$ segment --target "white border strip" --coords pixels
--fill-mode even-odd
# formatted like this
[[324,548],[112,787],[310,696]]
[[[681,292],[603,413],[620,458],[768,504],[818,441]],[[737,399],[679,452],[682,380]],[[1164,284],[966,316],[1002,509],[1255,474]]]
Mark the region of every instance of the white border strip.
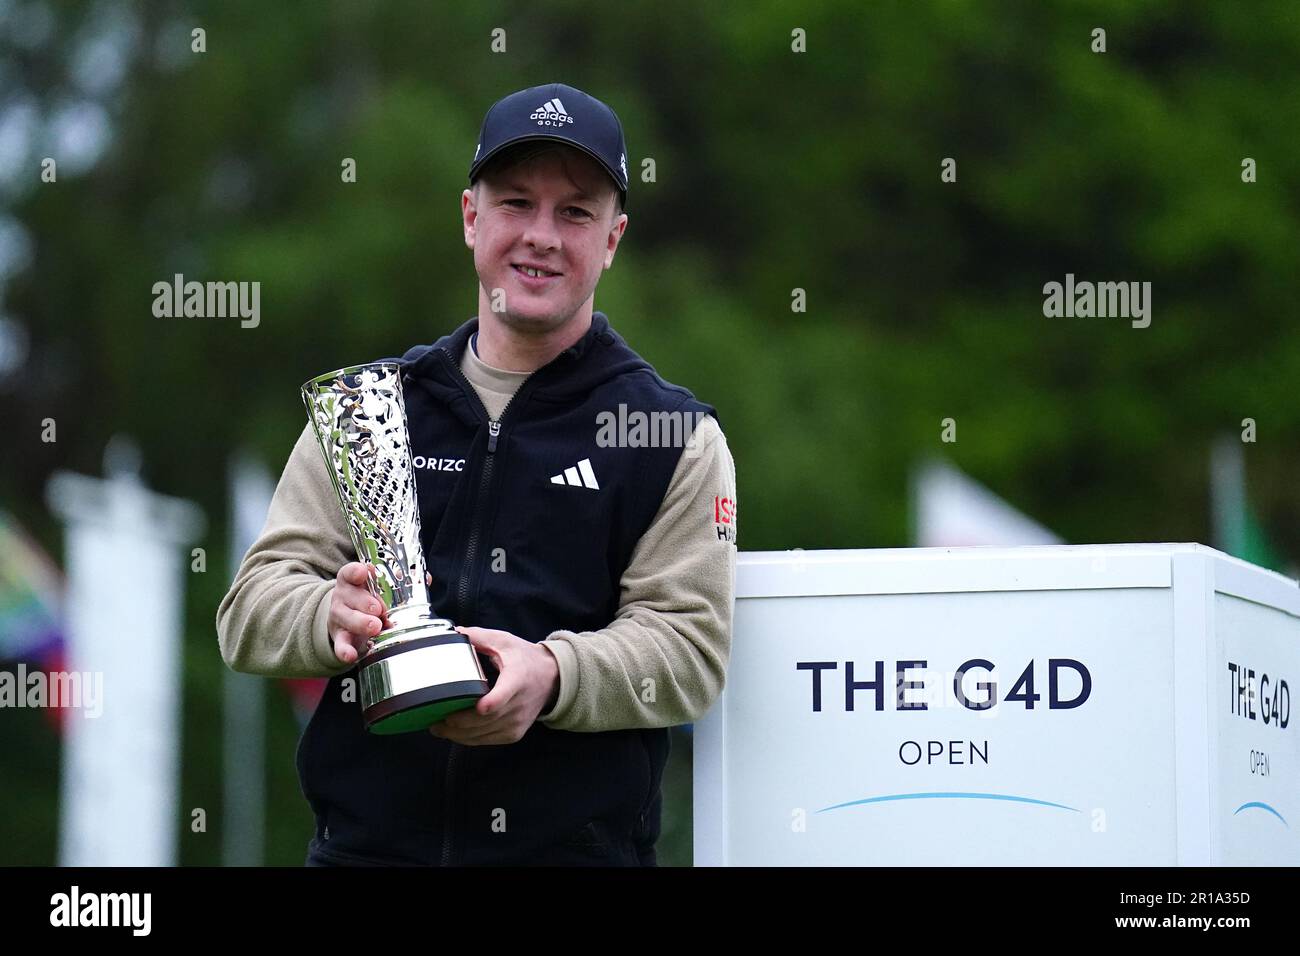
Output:
[[1218,805],[1217,758],[1219,743],[1212,715],[1211,687],[1215,653],[1214,624],[1215,561],[1207,548],[1207,554],[1177,554],[1172,559],[1177,583],[1173,593],[1173,663],[1174,797],[1176,820],[1176,864],[1182,866],[1211,866],[1223,861],[1212,808]]
[[1217,552],[1209,552],[1213,557],[1213,576],[1216,592],[1242,599],[1284,612],[1293,617],[1300,617],[1300,585],[1291,579]]
[[1127,550],[1123,547],[1045,547],[1012,548],[894,549],[873,551],[743,552],[738,557],[736,598],[939,593],[1005,591],[1080,590],[1127,588],[1168,588],[1172,585],[1171,550]]
[[692,735],[693,765],[693,866],[728,866],[727,828],[729,807],[727,796],[726,755],[727,699],[725,689],[705,715],[694,722]]

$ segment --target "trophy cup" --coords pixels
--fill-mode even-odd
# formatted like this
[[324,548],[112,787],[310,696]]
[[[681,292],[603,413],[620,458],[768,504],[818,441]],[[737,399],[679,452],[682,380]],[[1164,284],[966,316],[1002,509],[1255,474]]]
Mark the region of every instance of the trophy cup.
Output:
[[372,563],[378,571],[367,587],[387,607],[390,627],[380,632],[358,664],[363,718],[371,734],[395,734],[424,729],[453,712],[471,707],[490,689],[471,641],[432,612],[420,537],[420,523],[412,457],[405,414],[401,370],[396,363],[375,363],[348,367],[316,377],[303,385],[302,395],[360,561]]

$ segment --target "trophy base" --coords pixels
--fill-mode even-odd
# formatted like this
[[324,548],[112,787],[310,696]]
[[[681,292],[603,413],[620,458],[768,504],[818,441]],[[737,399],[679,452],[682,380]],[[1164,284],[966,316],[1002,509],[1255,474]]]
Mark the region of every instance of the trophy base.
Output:
[[472,707],[490,688],[469,639],[455,631],[447,633],[442,626],[435,626],[428,636],[403,636],[401,640],[379,645],[361,661],[359,673],[363,718],[368,732],[387,735],[424,730],[451,713]]

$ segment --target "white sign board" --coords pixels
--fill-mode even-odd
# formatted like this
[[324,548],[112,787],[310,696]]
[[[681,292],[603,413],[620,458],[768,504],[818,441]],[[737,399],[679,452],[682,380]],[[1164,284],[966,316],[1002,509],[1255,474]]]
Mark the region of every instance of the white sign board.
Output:
[[1300,716],[1290,713],[1290,694],[1300,681],[1300,592],[1295,583],[1196,544],[746,553],[739,560],[733,649],[725,692],[695,730],[695,848],[697,865],[1026,865],[1297,864],[1300,856]]

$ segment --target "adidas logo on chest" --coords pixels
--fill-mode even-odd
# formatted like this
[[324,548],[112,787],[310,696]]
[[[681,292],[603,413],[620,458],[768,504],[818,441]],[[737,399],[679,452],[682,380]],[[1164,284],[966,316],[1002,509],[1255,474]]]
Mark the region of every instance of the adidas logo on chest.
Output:
[[584,458],[574,466],[567,467],[560,473],[550,477],[551,484],[598,491],[600,488],[589,458]]

